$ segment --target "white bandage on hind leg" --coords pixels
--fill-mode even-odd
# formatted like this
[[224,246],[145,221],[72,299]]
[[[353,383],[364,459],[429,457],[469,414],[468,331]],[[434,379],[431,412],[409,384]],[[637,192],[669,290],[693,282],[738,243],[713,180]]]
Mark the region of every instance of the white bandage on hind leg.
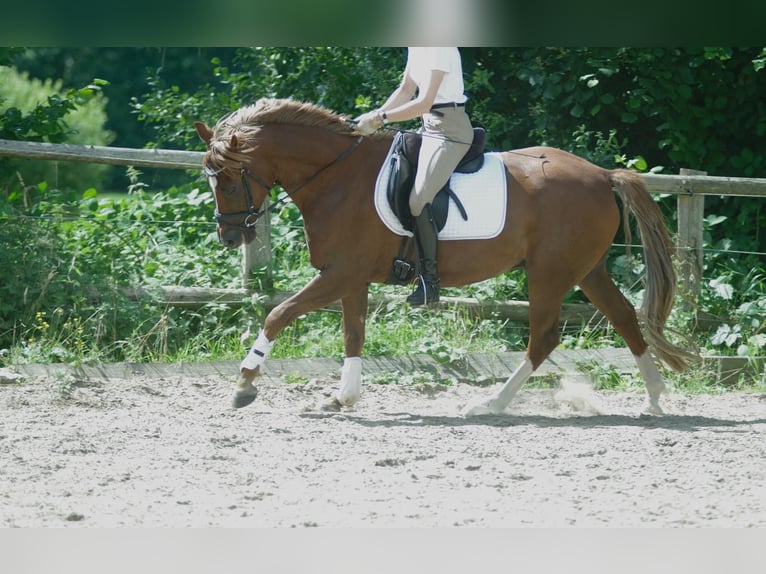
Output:
[[240,370],[246,369],[253,370],[263,364],[271,349],[275,341],[269,341],[262,329],[247,355],[241,363]]

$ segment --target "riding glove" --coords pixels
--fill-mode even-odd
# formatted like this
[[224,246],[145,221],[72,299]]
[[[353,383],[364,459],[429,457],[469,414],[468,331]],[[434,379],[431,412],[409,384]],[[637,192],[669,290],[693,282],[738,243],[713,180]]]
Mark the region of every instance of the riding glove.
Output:
[[379,110],[374,110],[358,116],[355,121],[357,131],[364,135],[370,135],[382,127],[384,123]]

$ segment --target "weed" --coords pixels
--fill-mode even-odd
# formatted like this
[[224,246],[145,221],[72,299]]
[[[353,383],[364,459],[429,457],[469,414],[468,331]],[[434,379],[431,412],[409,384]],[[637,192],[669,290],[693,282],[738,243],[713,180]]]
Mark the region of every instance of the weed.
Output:
[[577,368],[591,378],[595,390],[617,390],[621,391],[634,390],[643,385],[640,375],[636,375],[619,371],[614,365],[608,364],[603,364],[593,359],[576,361]]
[[308,383],[310,379],[307,377],[300,374],[299,372],[295,371],[295,372],[287,374],[283,376],[284,381],[288,383],[293,384],[303,385]]
[[452,385],[452,381],[438,378],[432,373],[421,371],[414,371],[409,373],[389,372],[376,374],[365,377],[368,382],[372,384],[385,385],[391,384],[410,385],[434,384],[448,386]]
[[56,371],[55,374],[56,380],[56,395],[61,399],[67,400],[71,398],[76,388],[76,379],[70,374],[66,374],[60,371]]

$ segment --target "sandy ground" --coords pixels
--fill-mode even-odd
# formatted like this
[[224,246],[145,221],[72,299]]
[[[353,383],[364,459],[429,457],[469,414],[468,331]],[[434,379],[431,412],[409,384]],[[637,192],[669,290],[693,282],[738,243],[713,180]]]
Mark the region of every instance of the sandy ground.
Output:
[[664,398],[665,417],[640,416],[644,396],[635,393],[522,390],[505,415],[461,419],[459,407],[488,388],[470,384],[364,384],[362,400],[355,409],[339,413],[318,412],[312,407],[329,396],[337,383],[335,375],[299,383],[264,378],[258,401],[243,410],[230,409],[231,379],[213,376],[141,377],[80,382],[70,378],[40,377],[0,387],[0,527],[189,527],[193,526],[328,527],[542,526],[547,527],[766,527],[766,395],[687,396],[673,393]]

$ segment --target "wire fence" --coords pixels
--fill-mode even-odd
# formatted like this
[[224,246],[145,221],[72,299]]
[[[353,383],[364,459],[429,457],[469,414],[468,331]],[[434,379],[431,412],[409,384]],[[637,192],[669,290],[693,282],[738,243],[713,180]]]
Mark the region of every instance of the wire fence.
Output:
[[[98,223],[102,225],[111,224],[138,225],[161,225],[176,226],[180,225],[206,227],[213,229],[217,228],[214,220],[208,221],[186,221],[182,219],[167,220],[157,219],[144,220],[111,218],[107,219],[92,216],[50,215],[24,215],[27,220],[49,221],[80,222]],[[709,245],[704,245],[704,253],[747,255],[766,257],[766,252],[734,249],[717,249]],[[610,247],[637,250],[643,250],[643,244],[629,244],[617,242],[613,242]],[[303,230],[303,225],[279,224],[281,228],[299,231]],[[695,248],[678,246],[675,250],[693,252]],[[272,226],[276,224],[272,220]]]

